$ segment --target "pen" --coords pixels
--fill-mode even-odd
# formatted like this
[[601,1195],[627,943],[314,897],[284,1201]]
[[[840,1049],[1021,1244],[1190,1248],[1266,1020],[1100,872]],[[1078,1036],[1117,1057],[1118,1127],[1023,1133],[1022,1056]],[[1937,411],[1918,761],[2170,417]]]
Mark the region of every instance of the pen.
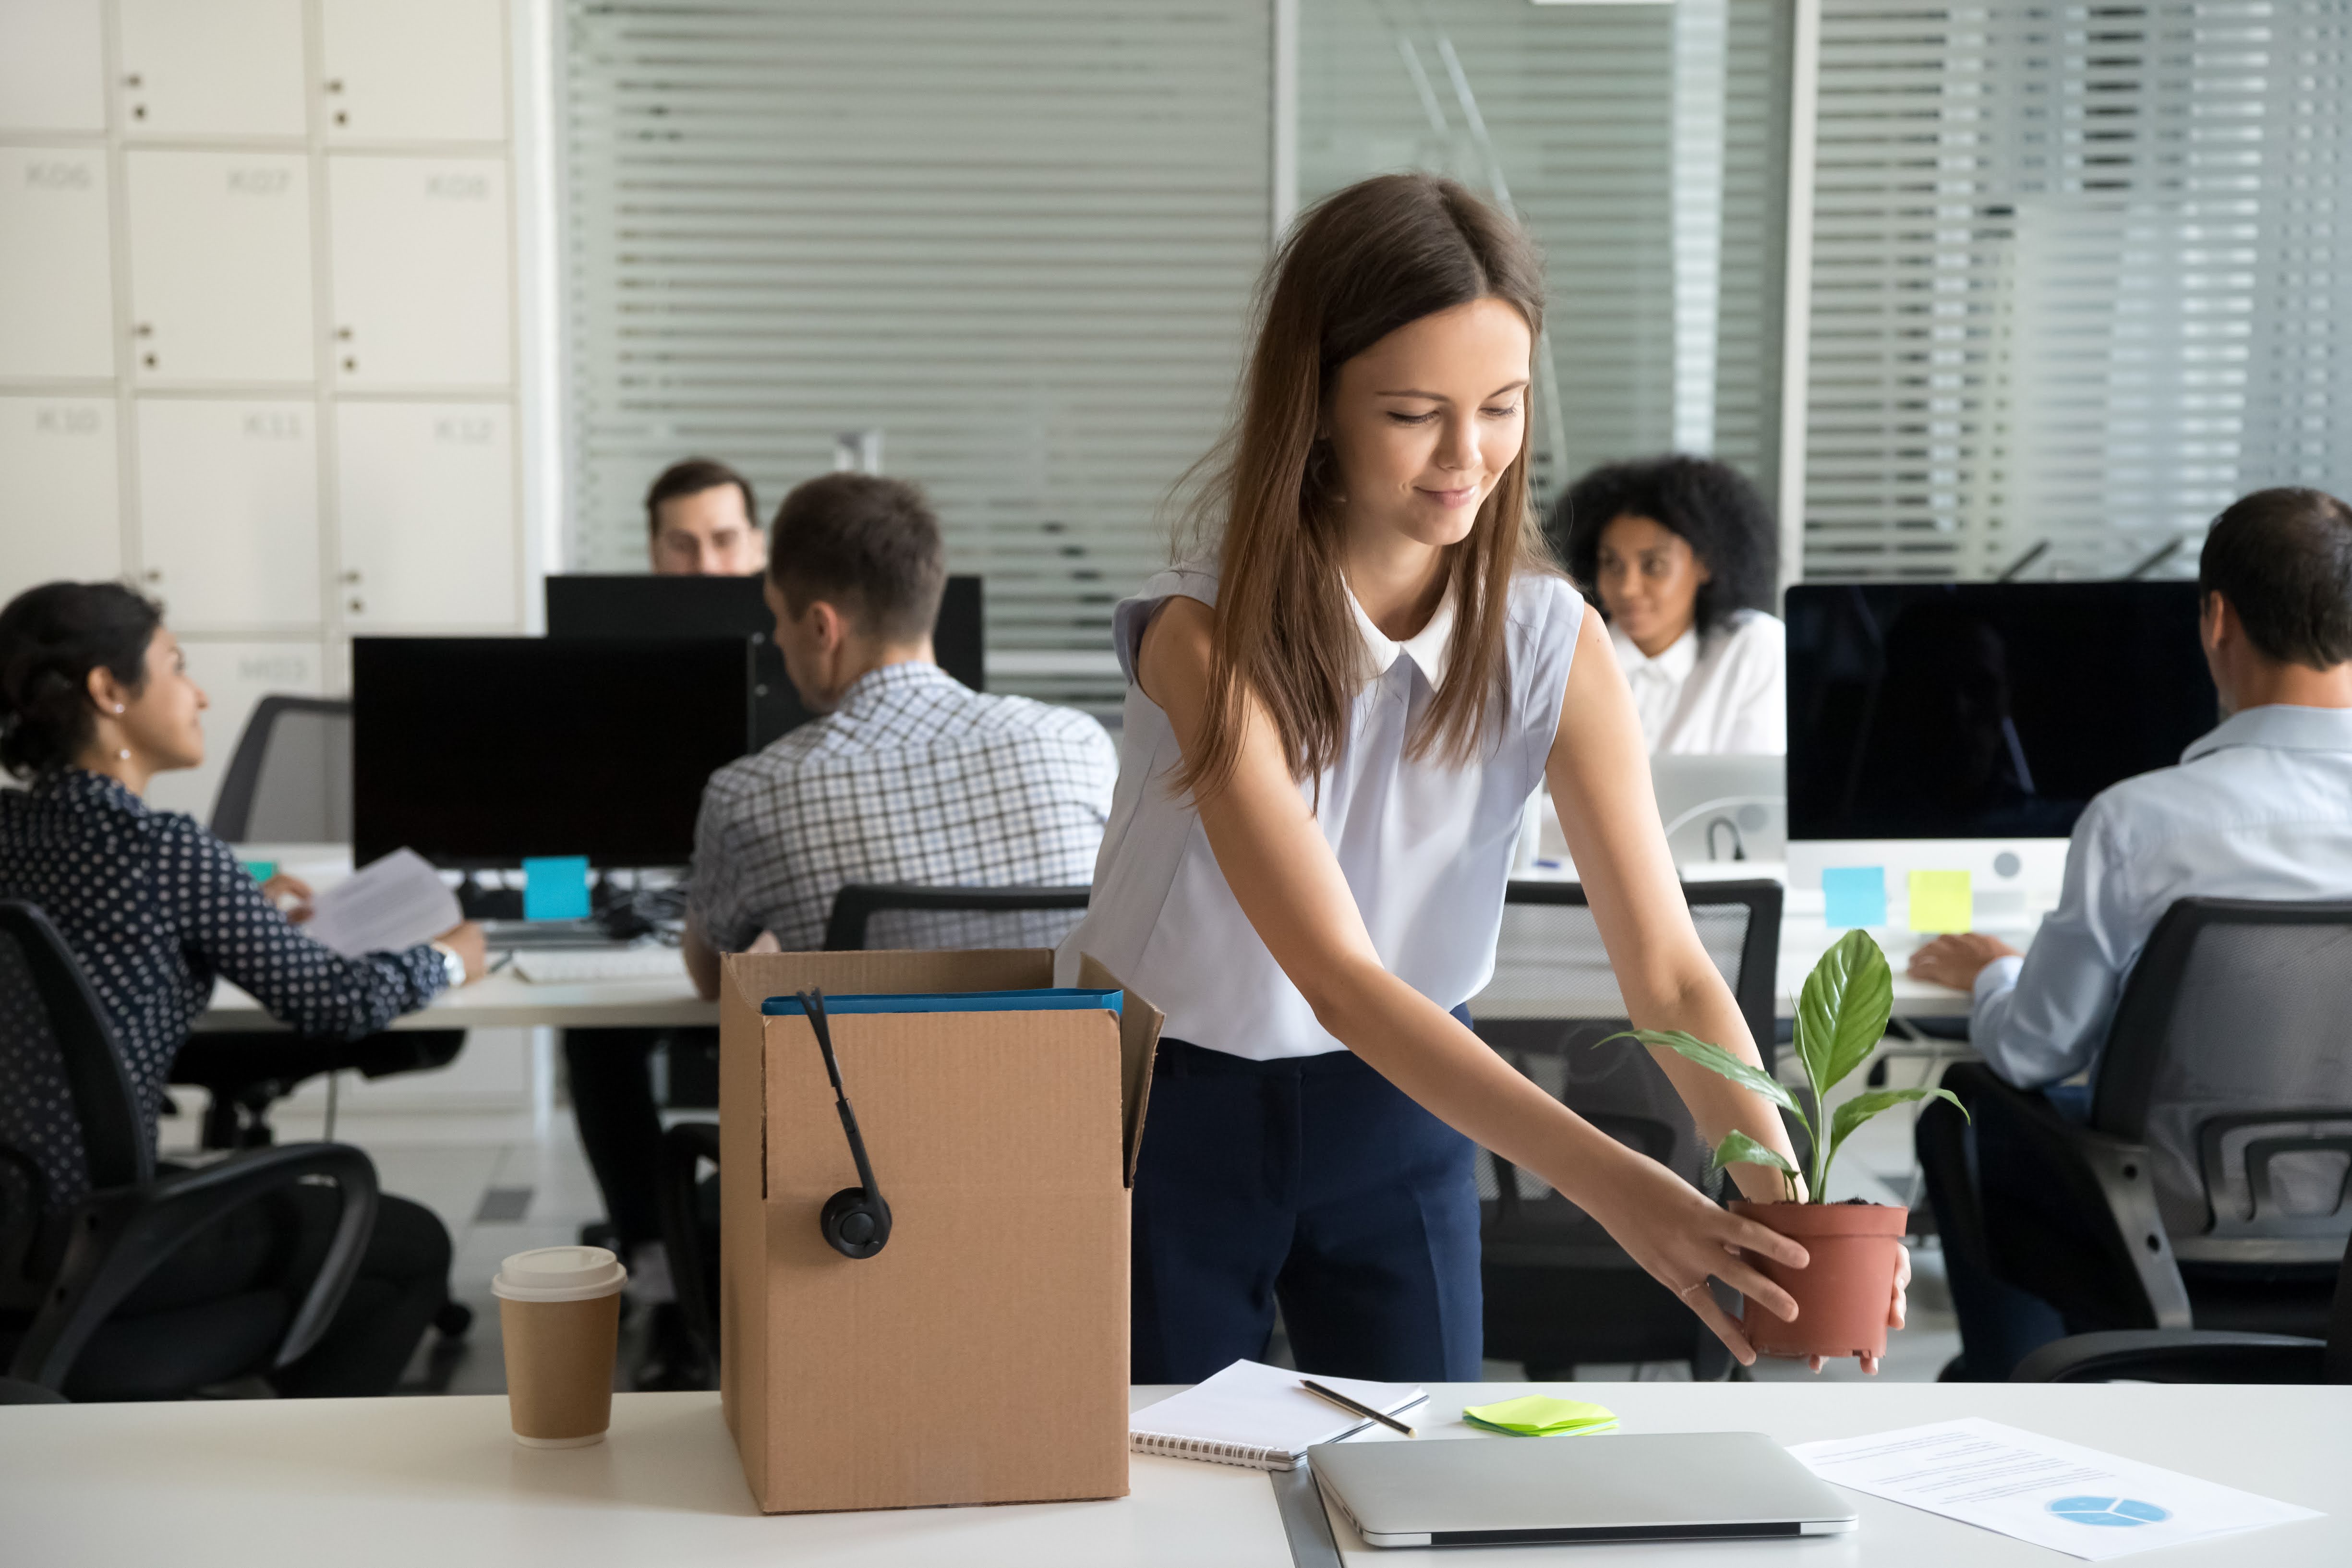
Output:
[[1380,1423],[1409,1437],[1416,1436],[1413,1428],[1380,1411],[1307,1378],[1301,1378],[1301,1386],[1311,1393],[1340,1407]]

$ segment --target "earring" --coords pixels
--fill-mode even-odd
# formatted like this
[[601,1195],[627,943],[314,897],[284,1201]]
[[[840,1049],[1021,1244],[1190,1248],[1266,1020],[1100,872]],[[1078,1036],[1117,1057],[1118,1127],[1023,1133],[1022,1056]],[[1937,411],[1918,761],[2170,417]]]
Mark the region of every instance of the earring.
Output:
[[126,748],[117,750],[119,760],[129,761],[131,756],[131,751]]
[[121,715],[126,711],[126,707],[122,704],[119,703],[114,706],[113,710],[116,714]]

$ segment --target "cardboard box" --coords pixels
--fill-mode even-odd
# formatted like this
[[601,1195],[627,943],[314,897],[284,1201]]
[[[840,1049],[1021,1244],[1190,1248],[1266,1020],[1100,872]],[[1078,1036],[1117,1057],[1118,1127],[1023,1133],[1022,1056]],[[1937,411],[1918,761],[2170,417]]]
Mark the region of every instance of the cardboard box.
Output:
[[[833,1016],[829,1033],[894,1228],[878,1256],[854,1261],[831,1249],[818,1229],[823,1203],[858,1180],[811,1026],[804,1016],[762,1016],[762,1002],[814,985],[830,994],[1008,990],[1053,984],[1050,951],[744,954],[727,959],[720,999],[721,1399],[755,1500],[767,1513],[1108,1498],[1128,1492],[1129,1199],[1161,1015],[1130,990],[1118,1019],[1103,1011]],[[1089,958],[1081,984],[1121,985]]]

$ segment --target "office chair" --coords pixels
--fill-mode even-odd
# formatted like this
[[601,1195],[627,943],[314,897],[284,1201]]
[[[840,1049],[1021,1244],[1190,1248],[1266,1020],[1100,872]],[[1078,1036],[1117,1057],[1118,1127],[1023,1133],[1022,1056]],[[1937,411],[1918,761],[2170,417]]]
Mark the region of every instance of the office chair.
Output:
[[[200,1387],[285,1367],[306,1352],[324,1332],[354,1278],[375,1218],[378,1188],[372,1163],[356,1148],[304,1143],[237,1155],[194,1170],[158,1173],[131,1079],[101,1005],[54,925],[32,904],[0,900],[0,1349],[9,1378],[78,1398],[179,1398]],[[236,1209],[313,1179],[334,1184],[341,1199],[337,1226],[320,1271],[305,1289],[265,1289],[126,1319],[115,1310],[190,1237]],[[76,1191],[52,1192],[49,1174],[62,1151],[81,1180]]]
[[719,1159],[719,1128],[715,1123],[700,1121],[674,1124],[664,1132],[661,1147],[658,1188],[663,1238],[680,1313],[705,1366],[718,1367],[719,1277],[715,1184],[706,1184],[699,1173],[704,1162],[716,1168]]
[[2001,1160],[2000,1185],[1990,1192],[1971,1161],[1958,1112],[1933,1105],[1917,1124],[1922,1169],[1946,1221],[1946,1242],[2002,1280],[2043,1299],[2082,1331],[2200,1329],[2316,1338],[2326,1333],[2340,1257],[2352,1235],[2352,902],[2283,902],[2193,898],[2178,900],[2158,923],[2126,984],[2097,1069],[2087,1125],[2060,1118],[2044,1096],[2011,1088],[1980,1064],[1957,1064],[1942,1079],[1969,1107],[1979,1145],[1996,1139]]
[[352,840],[352,706],[348,700],[271,694],[261,698],[241,733],[215,798],[209,826],[215,836],[231,843],[349,843]]
[[2074,1336],[2041,1347],[2028,1354],[2011,1373],[2011,1382],[2130,1381],[2168,1383],[2287,1384],[2352,1384],[2352,1244],[2348,1244],[2337,1275],[2326,1339],[2211,1330],[2171,1329],[2104,1331]]
[[[1642,1270],[1606,1231],[1538,1178],[1488,1152],[1479,1163],[1486,1354],[1524,1363],[1531,1381],[1566,1377],[1577,1363],[1685,1361],[1696,1379],[1720,1379],[1731,1369],[1729,1352],[1664,1288]],[[1594,998],[1589,1018],[1476,1019],[1475,1031],[1527,1076],[1604,1131],[1706,1188],[1706,1152],[1682,1101],[1645,1048],[1631,1039],[1596,1044],[1624,1026],[1622,1002],[1580,885],[1515,880],[1507,889],[1495,978],[1481,1002],[1572,994]],[[1684,890],[1702,942],[1727,982],[1769,1070],[1776,1057],[1772,1030],[1782,893],[1776,881],[1686,883]]]
[[850,883],[839,889],[829,914],[824,950],[1035,948],[1057,946],[1087,908],[1089,886],[986,888],[979,887],[934,887]]
[[[243,731],[216,797],[209,829],[229,843],[350,843],[352,836],[352,707],[348,700],[272,694],[261,699]],[[369,1079],[446,1067],[465,1045],[463,1030],[386,1031],[352,1042],[319,1041],[283,1032],[208,1032],[194,1034],[172,1066],[172,1083],[205,1088],[209,1100],[201,1121],[200,1144],[205,1151],[268,1146],[274,1138],[267,1118],[269,1106],[320,1073],[353,1069]]]

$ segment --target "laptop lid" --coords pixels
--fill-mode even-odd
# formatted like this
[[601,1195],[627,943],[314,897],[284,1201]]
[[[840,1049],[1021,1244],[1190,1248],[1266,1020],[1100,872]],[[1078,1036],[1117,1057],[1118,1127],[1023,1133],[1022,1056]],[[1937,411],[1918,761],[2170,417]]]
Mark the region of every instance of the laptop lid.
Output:
[[1318,1445],[1308,1457],[1327,1504],[1370,1545],[1388,1547],[1785,1538],[1841,1533],[1856,1528],[1856,1509],[1760,1432],[1733,1432],[1542,1438],[1432,1439]]

